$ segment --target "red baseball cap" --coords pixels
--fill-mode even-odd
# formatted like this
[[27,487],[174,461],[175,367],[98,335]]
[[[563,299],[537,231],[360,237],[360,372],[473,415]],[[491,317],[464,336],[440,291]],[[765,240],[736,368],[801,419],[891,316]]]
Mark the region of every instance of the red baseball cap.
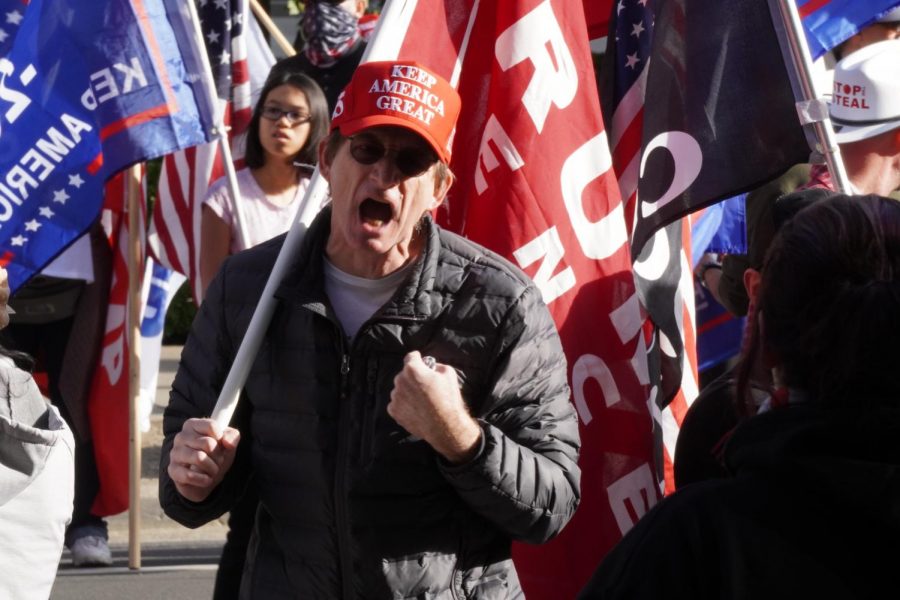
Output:
[[350,136],[366,128],[389,125],[403,127],[417,133],[429,143],[442,162],[449,163],[456,122],[460,111],[461,101],[457,92],[447,81],[419,63],[410,61],[378,61],[362,63],[358,66],[347,86],[338,98],[332,118],[331,130],[339,128],[342,135]]

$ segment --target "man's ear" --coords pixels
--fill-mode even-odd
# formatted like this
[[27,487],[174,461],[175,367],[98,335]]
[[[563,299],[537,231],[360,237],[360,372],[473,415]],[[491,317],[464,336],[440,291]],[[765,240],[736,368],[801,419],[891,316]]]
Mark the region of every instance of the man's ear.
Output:
[[446,176],[440,179],[435,176],[435,183],[434,194],[431,209],[433,210],[439,207],[445,198],[453,182],[453,178],[448,169]]

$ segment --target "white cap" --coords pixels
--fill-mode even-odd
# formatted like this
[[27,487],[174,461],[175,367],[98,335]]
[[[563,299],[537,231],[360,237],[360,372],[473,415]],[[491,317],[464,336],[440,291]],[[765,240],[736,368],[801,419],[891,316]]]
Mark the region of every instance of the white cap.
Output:
[[843,143],[863,140],[900,127],[900,40],[890,40],[872,44],[854,52],[839,62],[835,67],[833,95],[830,104],[830,114],[838,142]]
[[900,22],[900,5],[898,7],[888,11],[876,20],[876,22],[881,23],[891,23]]

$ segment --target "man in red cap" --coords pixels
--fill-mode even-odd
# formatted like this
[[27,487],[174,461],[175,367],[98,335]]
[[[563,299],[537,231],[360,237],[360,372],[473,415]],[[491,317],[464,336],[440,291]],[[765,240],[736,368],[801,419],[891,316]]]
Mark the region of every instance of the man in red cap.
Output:
[[394,61],[362,64],[337,103],[330,136],[319,147],[320,170],[330,186],[332,201],[311,224],[299,253],[277,291],[278,306],[248,378],[232,425],[223,431],[203,416],[210,414],[283,241],[277,239],[227,259],[213,282],[186,344],[165,417],[160,480],[160,501],[170,517],[193,528],[224,514],[247,485],[257,486],[261,500],[242,582],[242,598],[485,598],[522,596],[510,549],[512,539],[538,544],[558,534],[579,504],[578,429],[567,383],[567,369],[557,331],[538,290],[524,274],[500,256],[436,226],[429,214],[444,200],[452,181],[449,165],[460,98],[450,85],[421,64]]

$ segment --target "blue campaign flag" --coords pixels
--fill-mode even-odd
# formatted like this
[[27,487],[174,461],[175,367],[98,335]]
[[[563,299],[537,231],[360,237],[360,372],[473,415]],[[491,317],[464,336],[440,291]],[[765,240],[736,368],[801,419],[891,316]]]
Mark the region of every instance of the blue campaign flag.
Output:
[[710,292],[698,284],[695,289],[697,351],[698,371],[703,371],[738,355],[740,351],[746,318],[734,316],[715,300]]
[[811,55],[814,60],[854,35],[888,11],[900,5],[900,0],[795,0],[805,31]]
[[136,163],[211,140],[214,106],[186,3],[180,0],[0,0],[0,15],[4,16],[0,31],[0,261],[8,270],[13,292],[91,226],[102,205],[104,181],[119,170]]
[[741,194],[707,207],[697,221],[693,222],[691,228],[692,266],[697,266],[703,253],[735,254],[743,254],[747,252],[746,213],[745,204],[746,194]]

